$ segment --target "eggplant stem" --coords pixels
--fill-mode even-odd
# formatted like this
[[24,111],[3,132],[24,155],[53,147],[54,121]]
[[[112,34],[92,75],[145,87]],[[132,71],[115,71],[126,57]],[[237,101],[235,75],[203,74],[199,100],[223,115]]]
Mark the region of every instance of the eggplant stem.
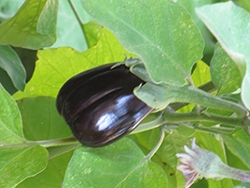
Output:
[[154,147],[144,158],[144,160],[150,160],[155,154],[159,149],[165,137],[165,133],[164,126],[161,126],[159,139],[155,146]]

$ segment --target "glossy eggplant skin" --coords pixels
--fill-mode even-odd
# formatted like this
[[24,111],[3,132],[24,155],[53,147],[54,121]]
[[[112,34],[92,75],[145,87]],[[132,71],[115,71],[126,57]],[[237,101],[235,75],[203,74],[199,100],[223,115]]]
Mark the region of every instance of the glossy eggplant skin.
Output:
[[126,66],[121,65],[111,69],[114,63],[100,66],[81,73],[73,77],[65,83],[59,92],[56,103],[58,112],[62,115],[69,126],[74,136],[84,145],[94,147],[104,146],[111,143],[134,130],[137,126],[152,110],[152,108],[148,106],[133,94],[133,89],[137,86],[144,83],[144,81],[132,74]]

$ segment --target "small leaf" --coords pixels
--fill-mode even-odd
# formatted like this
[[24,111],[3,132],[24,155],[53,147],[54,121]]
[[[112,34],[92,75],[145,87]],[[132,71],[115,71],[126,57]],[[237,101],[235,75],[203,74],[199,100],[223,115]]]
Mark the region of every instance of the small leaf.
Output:
[[12,144],[21,143],[25,141],[25,139],[22,130],[22,122],[20,113],[16,103],[12,97],[8,94],[0,84],[0,104],[1,102],[0,109],[0,144],[4,145],[5,144]]
[[100,36],[102,27],[98,22],[94,21],[90,21],[89,23],[83,25],[83,27],[85,34],[86,40],[88,44],[88,46],[89,48],[95,46]]
[[22,181],[27,178],[35,175],[40,172],[46,167],[48,154],[47,150],[43,147],[38,145],[35,146],[23,148],[6,148],[0,149],[0,159],[1,163],[0,174],[0,179],[1,187],[14,187]]
[[[45,7],[45,5],[48,0],[27,0],[16,13],[15,16],[5,21],[0,24],[0,44],[10,44],[14,46],[32,49],[39,49],[43,47],[47,47],[52,45],[56,39],[55,33],[46,35],[42,34],[47,32],[44,31],[44,21],[49,20],[55,20],[54,16],[57,11],[56,5],[59,3],[54,3],[50,4],[52,7],[48,8],[54,10],[46,14],[44,8],[47,9],[49,4],[48,3]],[[52,26],[48,22],[48,28],[54,27]],[[41,12],[46,17],[40,17]],[[38,20],[41,21],[38,26]],[[51,29],[50,29],[49,33],[51,33]],[[41,30],[43,33],[39,33]],[[51,24],[55,23],[53,21]],[[39,28],[39,32],[37,29]]]
[[197,87],[210,81],[211,81],[210,71],[209,71],[210,69],[208,65],[202,61],[198,61],[196,64],[196,67],[191,77],[194,83],[195,87]]
[[22,63],[18,56],[12,48],[8,46],[2,45],[0,45],[0,55],[1,53],[0,60],[0,67],[6,71],[11,79],[15,87],[19,90],[23,91],[25,86],[26,73]]
[[[66,46],[75,49],[80,52],[87,50],[87,47],[81,23],[80,24],[74,13],[71,6],[70,5],[68,0],[64,1],[60,1],[59,9],[58,13],[58,17],[57,26],[56,24],[57,29],[56,33],[57,37],[56,42],[50,47],[53,48],[64,47]],[[74,8],[81,6],[75,0],[75,3],[73,3]],[[87,17],[86,13],[85,16]],[[74,4],[77,3],[76,5]]]
[[163,170],[157,165],[149,161],[141,161],[144,159],[144,155],[135,143],[129,139],[125,138],[105,147],[99,148],[95,148],[81,147],[76,150],[68,166],[65,176],[63,187],[71,188],[72,187],[101,187],[105,185],[105,187],[114,187],[118,186],[130,187],[134,185],[140,185],[138,186],[147,185],[150,187],[153,185],[158,185],[155,187],[166,187],[166,182]]
[[203,41],[200,33],[187,10],[178,4],[171,1],[162,0],[152,3],[152,0],[138,1],[129,0],[115,1],[83,0],[82,0],[84,8],[100,23],[111,30],[124,47],[129,51],[136,54],[141,58],[145,65],[150,77],[156,82],[163,82],[181,85],[185,83],[184,79],[190,76],[192,65],[202,57]]
[[31,140],[44,140],[64,138],[71,136],[72,134],[68,126],[60,115],[59,115],[55,106],[55,98],[49,97],[38,97],[36,98],[25,98],[18,101],[18,105],[20,109],[22,115],[24,132],[26,139]]
[[15,99],[18,99],[26,97],[47,96],[56,97],[60,89],[65,82],[73,76],[81,72],[94,67],[100,65],[113,62],[119,62],[123,60],[126,53],[129,57],[133,55],[125,50],[119,43],[112,33],[105,29],[103,29],[101,36],[97,45],[88,50],[81,53],[71,48],[63,47],[64,48],[53,49],[39,50],[37,56],[38,54],[38,60],[36,63],[36,67],[33,76],[26,86],[24,92],[17,92],[14,96]]
[[233,92],[237,90],[237,89],[241,87],[242,77],[237,66],[236,65],[227,54],[219,44],[217,42],[214,55],[210,64],[211,68],[212,69],[210,69],[213,82],[216,86],[218,90],[217,93],[219,95]]
[[249,162],[250,154],[250,146],[248,143],[250,142],[250,138],[248,134],[244,131],[242,129],[238,129],[238,131],[235,131],[235,133],[231,135],[222,135],[222,137],[225,143],[228,148],[233,154],[239,158],[250,168],[250,160]]
[[176,131],[172,131],[170,135],[169,133],[165,138],[161,146],[157,152],[155,156],[159,156],[163,164],[164,161],[164,169],[167,174],[168,182],[168,186],[166,187],[174,187],[172,188],[179,187],[184,187],[185,183],[185,178],[183,177],[181,172],[176,169],[177,167],[180,163],[177,157],[176,158],[176,153],[183,153],[184,151],[183,145],[184,145],[190,142],[191,141],[187,138],[181,135]]
[[237,65],[241,76],[245,76],[243,80],[242,87],[242,99],[246,107],[250,110],[250,98],[249,100],[250,92],[250,52],[249,54],[250,47],[250,42],[249,44],[250,37],[250,27],[245,27],[249,25],[250,19],[250,13],[240,7],[235,5],[232,1],[230,1],[223,3],[219,3],[211,5],[207,5],[199,8],[196,8],[196,12],[199,18],[202,20],[217,39],[223,48]]

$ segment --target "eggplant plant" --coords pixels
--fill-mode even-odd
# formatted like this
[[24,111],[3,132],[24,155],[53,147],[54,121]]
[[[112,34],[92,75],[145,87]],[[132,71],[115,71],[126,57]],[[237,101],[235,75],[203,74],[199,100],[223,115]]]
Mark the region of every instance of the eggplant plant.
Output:
[[250,107],[249,44],[250,36],[250,6],[246,0],[202,0],[161,0],[157,1],[141,0],[100,1],[96,0],[66,1],[52,0],[1,0],[0,5],[0,156],[0,187],[32,188],[37,187],[105,187],[167,187],[171,188],[188,187],[220,188],[249,187],[250,151],[249,111]]

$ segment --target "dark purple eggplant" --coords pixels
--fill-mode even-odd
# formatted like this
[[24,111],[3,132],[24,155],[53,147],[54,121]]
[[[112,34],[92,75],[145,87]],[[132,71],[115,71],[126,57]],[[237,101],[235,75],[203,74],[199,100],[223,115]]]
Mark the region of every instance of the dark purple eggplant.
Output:
[[133,89],[137,86],[145,83],[145,82],[130,72],[128,68],[124,65],[121,65],[111,69],[111,68],[115,63],[100,66],[81,73],[73,77],[66,82],[60,90],[57,99],[56,104],[58,112],[62,115],[69,126],[74,136],[84,145],[94,147],[104,146],[113,142],[129,133],[136,128],[141,121],[152,111],[152,108],[148,106],[133,94]]

